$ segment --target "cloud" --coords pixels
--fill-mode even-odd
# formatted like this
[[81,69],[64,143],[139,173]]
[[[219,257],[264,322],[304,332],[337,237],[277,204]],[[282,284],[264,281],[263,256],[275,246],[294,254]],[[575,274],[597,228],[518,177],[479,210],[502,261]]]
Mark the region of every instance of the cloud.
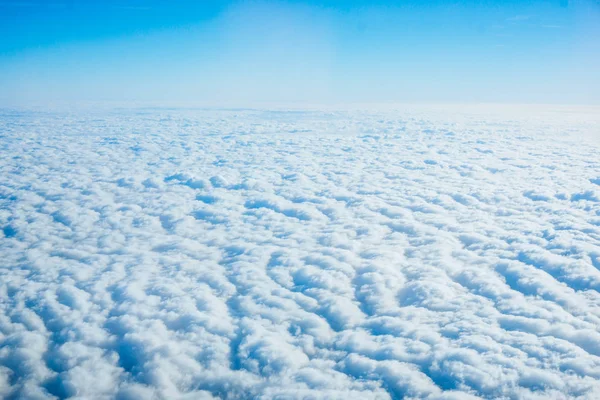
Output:
[[512,17],[507,18],[506,21],[513,22],[526,21],[531,19],[532,17],[529,15],[523,15],[519,14]]
[[420,398],[443,399],[492,398],[593,398],[600,395],[600,296],[600,221],[598,143],[591,134],[599,129],[598,110],[589,108],[397,108],[374,110],[201,110],[127,109],[98,111],[2,112],[0,214],[0,396],[19,398],[338,398],[361,399]]
[[41,8],[39,7],[46,8],[64,8],[68,6],[68,3],[39,1],[38,2],[34,1],[2,1],[0,4],[0,8]]

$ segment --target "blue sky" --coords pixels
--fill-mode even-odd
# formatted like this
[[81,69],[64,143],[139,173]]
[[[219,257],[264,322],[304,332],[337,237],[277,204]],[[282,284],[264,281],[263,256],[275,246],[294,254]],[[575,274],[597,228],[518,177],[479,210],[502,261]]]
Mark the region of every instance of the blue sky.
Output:
[[283,1],[132,1],[0,0],[0,105],[79,104],[83,102],[132,102],[158,104],[241,105],[272,103],[469,103],[474,102],[600,104],[600,3],[596,0],[562,1]]

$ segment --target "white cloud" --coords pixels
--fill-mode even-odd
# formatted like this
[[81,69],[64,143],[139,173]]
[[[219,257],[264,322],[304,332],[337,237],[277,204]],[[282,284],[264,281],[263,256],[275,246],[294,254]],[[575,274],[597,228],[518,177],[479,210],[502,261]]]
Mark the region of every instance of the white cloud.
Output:
[[584,109],[474,110],[410,109],[369,111],[330,111],[177,110],[2,114],[0,210],[0,397],[17,398],[303,398],[376,399],[399,398],[592,398],[600,396],[600,220],[598,143],[599,113]]

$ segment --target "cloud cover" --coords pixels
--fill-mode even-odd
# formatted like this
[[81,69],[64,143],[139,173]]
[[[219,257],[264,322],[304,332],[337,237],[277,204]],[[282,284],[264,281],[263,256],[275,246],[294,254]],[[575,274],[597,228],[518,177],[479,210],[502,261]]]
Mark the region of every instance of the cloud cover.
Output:
[[600,173],[597,110],[577,108],[519,113],[464,112],[399,108],[375,111],[158,110],[154,109],[46,113],[3,110],[1,115],[0,254],[0,398],[330,398],[359,399],[420,398],[443,399],[500,398],[594,398],[600,395]]

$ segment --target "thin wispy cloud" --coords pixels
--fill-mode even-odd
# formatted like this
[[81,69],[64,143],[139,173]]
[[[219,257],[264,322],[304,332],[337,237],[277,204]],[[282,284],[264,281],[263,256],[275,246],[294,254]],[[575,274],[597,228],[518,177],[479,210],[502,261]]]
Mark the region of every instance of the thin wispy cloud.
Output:
[[54,2],[48,1],[50,2],[40,2],[22,1],[24,2],[16,1],[0,1],[0,8],[64,8],[69,7],[67,3]]
[[130,10],[137,11],[135,10],[144,11],[150,10],[153,8],[151,7],[146,6],[130,5],[113,5],[110,7],[117,9]]
[[531,19],[533,17],[529,15],[516,15],[506,19],[506,21],[512,22],[527,21]]

